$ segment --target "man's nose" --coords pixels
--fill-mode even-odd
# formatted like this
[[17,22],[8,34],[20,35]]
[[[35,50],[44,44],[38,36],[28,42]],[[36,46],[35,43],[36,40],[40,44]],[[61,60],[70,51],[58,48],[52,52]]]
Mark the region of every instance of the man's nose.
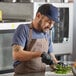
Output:
[[51,24],[50,27],[51,28],[55,25],[53,24]]
[[46,23],[45,26],[48,27],[51,25],[48,23]]

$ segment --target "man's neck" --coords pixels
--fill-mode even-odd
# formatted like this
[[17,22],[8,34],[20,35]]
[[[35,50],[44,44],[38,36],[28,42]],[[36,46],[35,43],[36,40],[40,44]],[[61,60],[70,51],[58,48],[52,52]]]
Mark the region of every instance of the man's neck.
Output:
[[38,30],[37,23],[33,21],[32,22],[32,28],[35,28],[33,29]]

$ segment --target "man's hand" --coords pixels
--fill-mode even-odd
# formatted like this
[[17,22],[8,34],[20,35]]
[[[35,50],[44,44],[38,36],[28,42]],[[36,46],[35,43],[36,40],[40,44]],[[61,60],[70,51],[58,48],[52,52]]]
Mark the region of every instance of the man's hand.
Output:
[[63,62],[59,61],[60,62],[56,63],[62,66],[66,66],[67,65]]
[[53,60],[52,62],[50,55],[44,52],[43,52],[41,56],[42,58],[42,62],[48,65],[52,65],[53,64]]

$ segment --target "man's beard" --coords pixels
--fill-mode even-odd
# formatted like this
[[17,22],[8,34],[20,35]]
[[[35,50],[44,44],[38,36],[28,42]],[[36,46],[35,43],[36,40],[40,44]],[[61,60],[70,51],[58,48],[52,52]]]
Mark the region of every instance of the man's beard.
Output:
[[42,21],[41,19],[38,23],[38,30],[41,32],[43,32],[41,25],[42,25]]
[[41,25],[42,27],[42,21],[41,19],[38,23],[38,30],[41,32],[45,32],[43,33],[48,32],[45,30],[50,28],[48,27],[47,27],[44,29],[42,29]]
[[43,33],[47,32],[43,30],[41,26],[42,26],[42,21],[41,19],[38,23],[38,30],[41,32],[45,32]]

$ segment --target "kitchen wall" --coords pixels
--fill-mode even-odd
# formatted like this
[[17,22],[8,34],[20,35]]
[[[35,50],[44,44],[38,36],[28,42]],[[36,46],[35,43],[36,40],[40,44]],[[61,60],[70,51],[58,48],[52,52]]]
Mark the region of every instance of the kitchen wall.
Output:
[[[27,20],[25,19],[29,20],[32,19],[33,11],[33,4],[31,3],[25,3],[27,4],[23,3],[13,3],[3,2],[5,3],[1,2],[0,3],[0,10],[2,10],[2,12],[3,16],[2,14],[3,19],[23,19]],[[28,10],[30,11],[27,11]]]

